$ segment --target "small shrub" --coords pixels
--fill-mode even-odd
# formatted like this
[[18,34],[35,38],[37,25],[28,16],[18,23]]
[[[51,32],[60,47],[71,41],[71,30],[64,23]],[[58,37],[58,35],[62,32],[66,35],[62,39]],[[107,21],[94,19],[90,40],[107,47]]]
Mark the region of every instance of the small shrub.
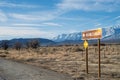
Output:
[[7,50],[9,46],[8,43],[8,41],[7,40],[3,40],[1,43],[1,47],[5,50]]
[[82,49],[78,47],[78,48],[73,49],[74,53],[75,52],[83,51],[83,49]]
[[30,41],[29,40],[26,44],[26,47],[29,48],[37,49],[40,45],[39,40],[35,39]]
[[18,42],[17,41],[14,45],[14,47],[16,50],[20,50],[22,47],[22,43]]

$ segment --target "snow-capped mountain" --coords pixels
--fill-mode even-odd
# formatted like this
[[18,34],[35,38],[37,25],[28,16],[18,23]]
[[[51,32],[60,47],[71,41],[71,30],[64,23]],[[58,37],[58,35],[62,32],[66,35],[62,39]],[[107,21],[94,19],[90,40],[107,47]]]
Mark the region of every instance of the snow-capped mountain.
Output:
[[[120,25],[117,25],[117,26],[106,28],[102,28],[102,32],[103,30],[102,35],[103,36],[102,39],[103,41],[112,40],[120,40]],[[77,33],[63,34],[56,36],[58,37],[53,38],[54,41],[58,42],[67,41],[71,41],[69,40],[74,41],[79,41],[80,40],[81,41],[82,36],[82,32],[75,32]]]
[[107,28],[103,28],[103,36],[104,36],[102,40],[104,41],[108,41],[109,40],[113,42],[117,40],[118,42],[118,39],[120,43],[120,25],[118,25],[113,27]]
[[83,33],[80,32],[76,33],[64,34],[59,35],[56,37],[52,39],[57,42],[58,42],[70,40],[78,40],[76,41],[81,40],[82,36],[82,34]]

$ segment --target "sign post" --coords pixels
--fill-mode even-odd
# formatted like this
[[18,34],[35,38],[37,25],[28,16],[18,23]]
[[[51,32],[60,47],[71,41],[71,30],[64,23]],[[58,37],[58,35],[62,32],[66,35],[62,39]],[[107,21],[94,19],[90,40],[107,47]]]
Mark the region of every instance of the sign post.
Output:
[[[102,29],[100,27],[99,29],[86,31],[84,32],[82,32],[82,39],[86,41],[86,40],[93,39],[98,39],[98,57],[99,55],[98,60],[98,78],[102,77],[101,76],[101,61],[100,48],[100,38],[102,38]],[[87,48],[84,46],[86,50],[86,71],[88,74],[88,48]],[[85,42],[84,43],[85,45]]]
[[101,75],[101,60],[100,56],[101,58],[100,51],[100,39],[98,39],[98,52],[99,56],[98,63],[98,76],[100,79]]
[[88,43],[86,39],[84,42],[84,46],[86,53],[86,72],[88,75]]

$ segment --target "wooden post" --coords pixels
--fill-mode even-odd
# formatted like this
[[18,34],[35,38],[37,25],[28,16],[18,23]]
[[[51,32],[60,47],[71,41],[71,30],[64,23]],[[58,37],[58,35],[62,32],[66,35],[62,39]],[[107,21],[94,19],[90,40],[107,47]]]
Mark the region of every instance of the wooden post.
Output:
[[102,77],[101,76],[101,62],[100,58],[101,60],[100,49],[100,39],[98,39],[98,51],[99,55],[98,64],[98,78]]
[[86,49],[86,72],[88,75],[88,46]]

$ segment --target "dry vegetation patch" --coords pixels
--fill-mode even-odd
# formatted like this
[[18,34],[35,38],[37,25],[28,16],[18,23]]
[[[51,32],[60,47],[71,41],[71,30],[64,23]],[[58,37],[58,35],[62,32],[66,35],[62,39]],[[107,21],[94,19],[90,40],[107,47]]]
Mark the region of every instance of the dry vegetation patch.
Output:
[[[86,75],[85,70],[85,52],[83,48],[83,46],[60,46],[56,47],[41,47],[38,49],[23,49],[19,51],[11,49],[10,49],[7,51],[0,50],[0,55],[1,57],[5,57],[11,59],[17,60],[30,64],[40,66],[44,68],[50,69],[58,72],[65,73],[66,73],[72,76],[74,79],[79,80],[96,80],[98,75],[97,73],[98,69],[98,51],[97,46],[89,46],[89,73],[90,74]],[[106,46],[101,46],[101,69],[102,75],[101,80],[120,80],[120,45],[108,45]]]

